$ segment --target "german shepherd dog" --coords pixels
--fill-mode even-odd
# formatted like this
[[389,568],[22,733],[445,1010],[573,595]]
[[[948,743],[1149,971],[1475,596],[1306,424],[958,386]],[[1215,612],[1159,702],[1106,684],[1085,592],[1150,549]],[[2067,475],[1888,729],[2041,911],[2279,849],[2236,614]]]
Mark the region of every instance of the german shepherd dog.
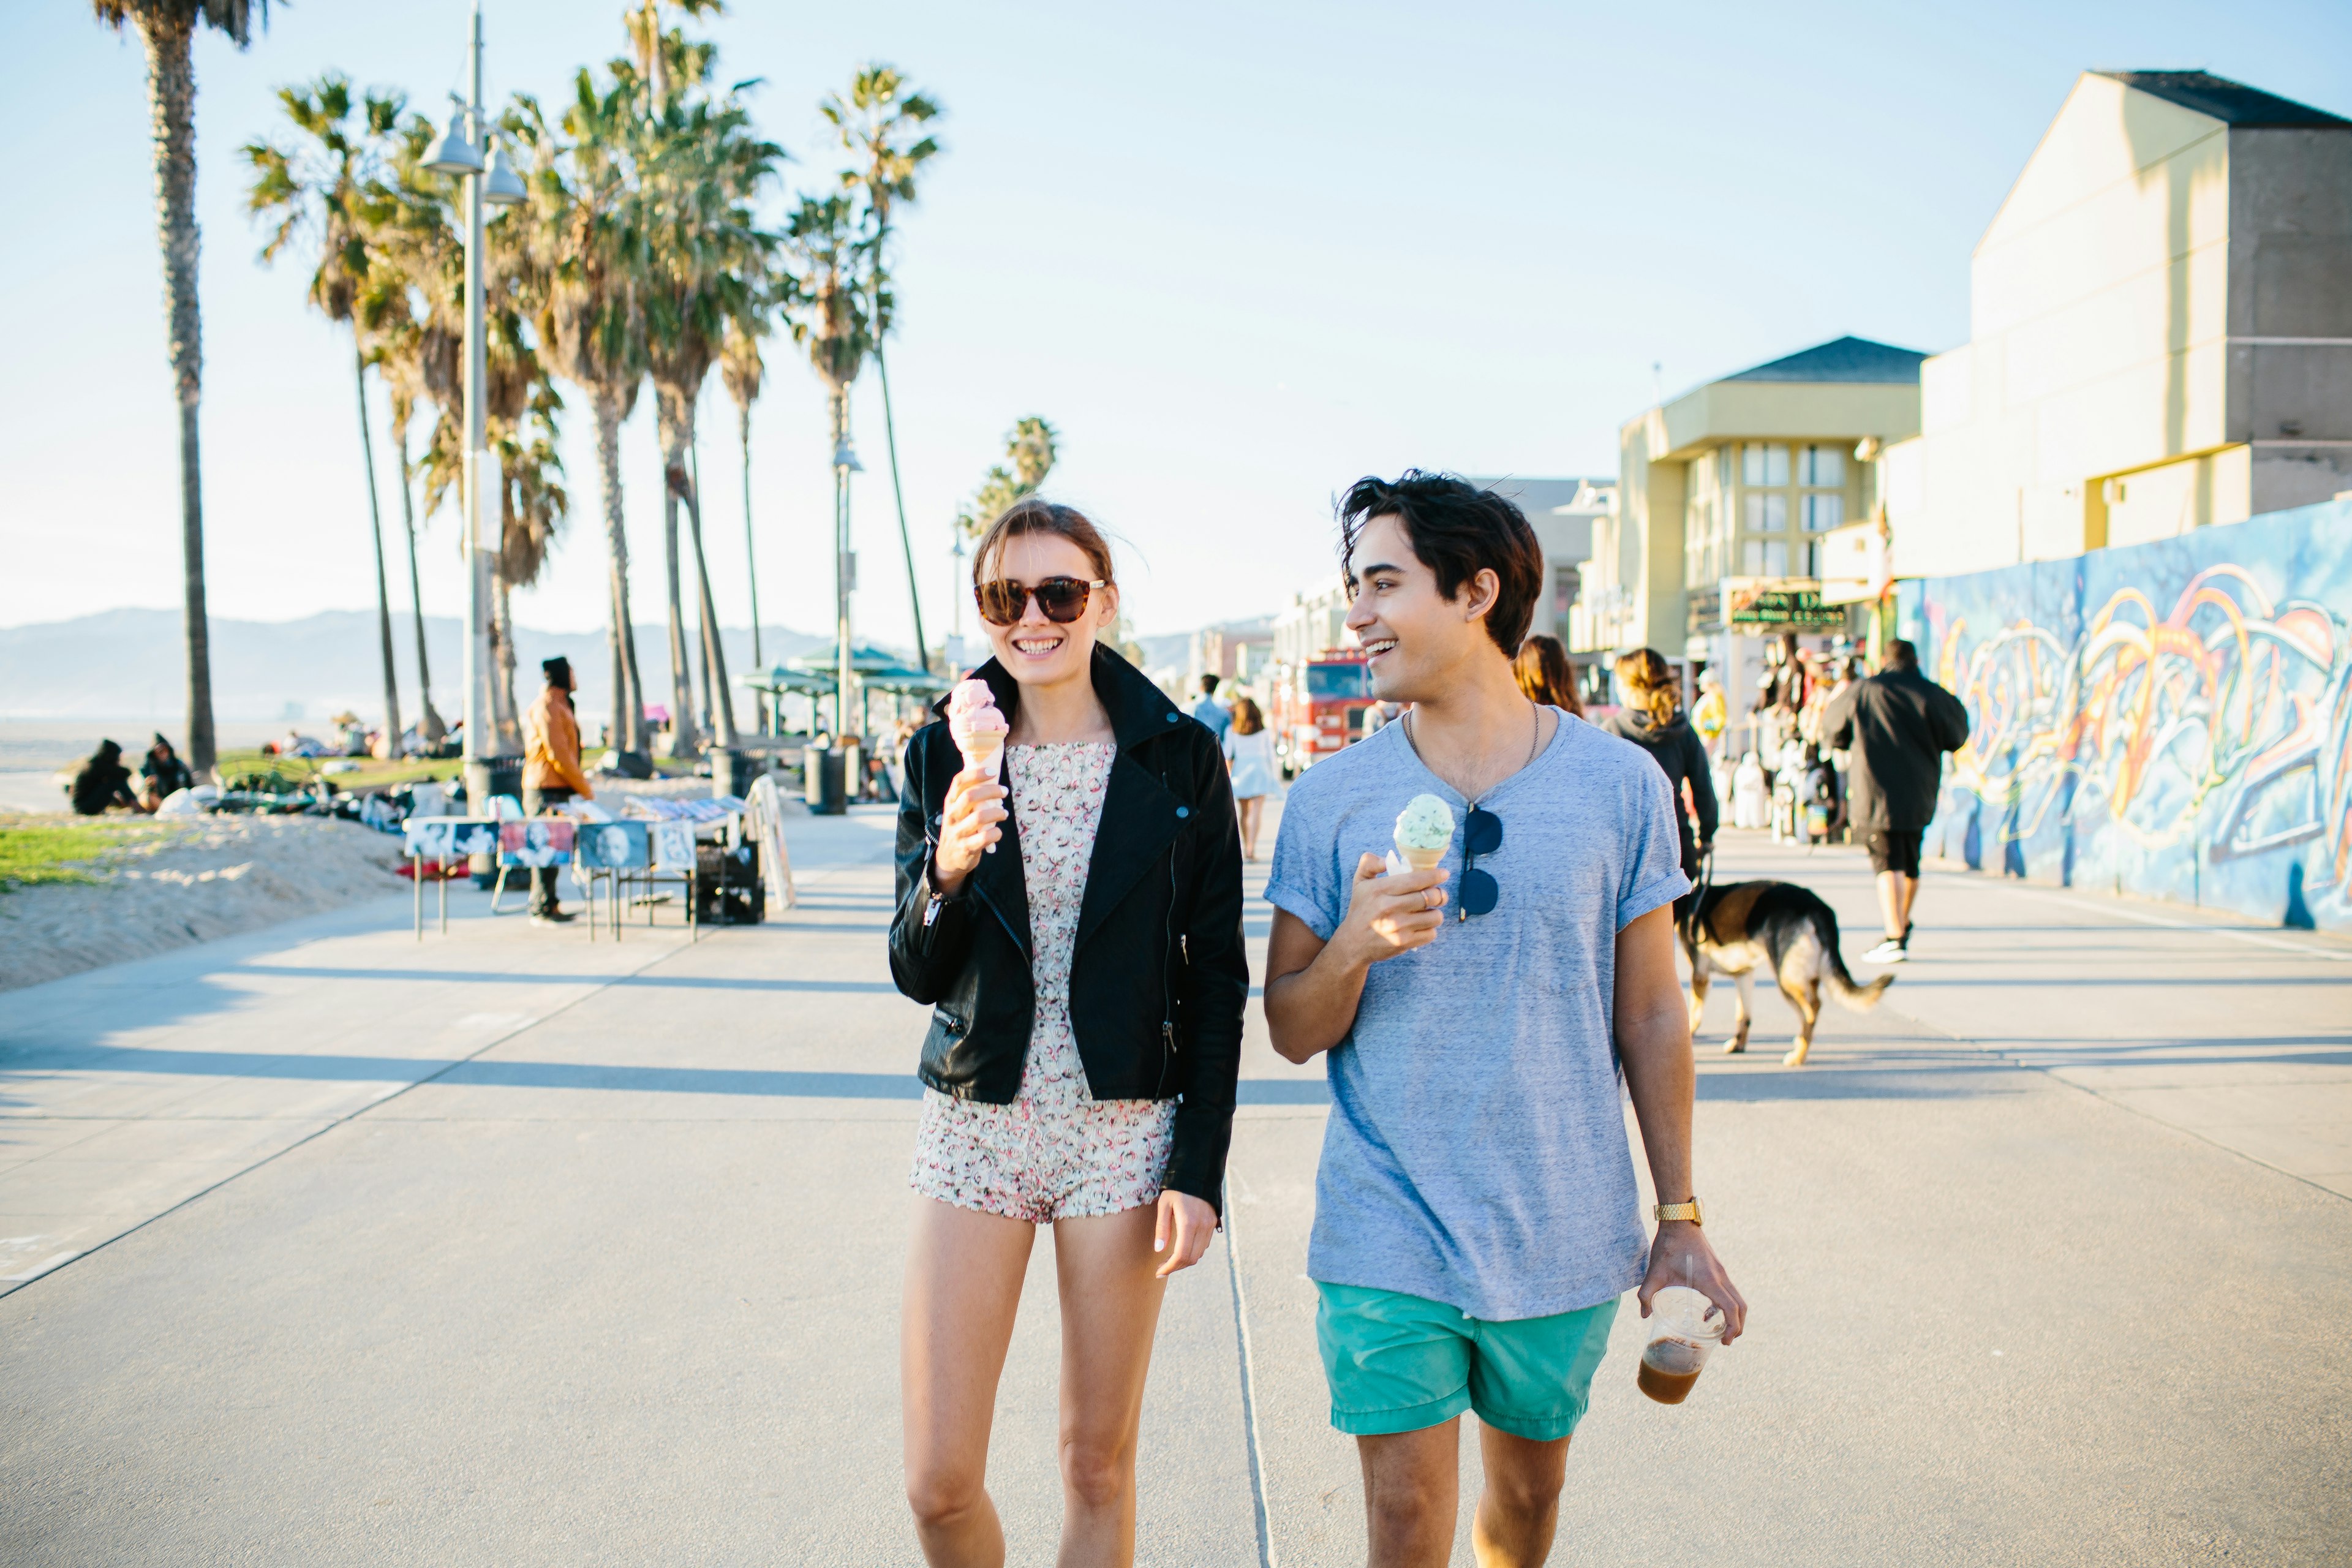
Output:
[[1849,1008],[1863,1012],[1875,1005],[1895,977],[1884,974],[1866,985],[1857,985],[1841,957],[1837,918],[1828,905],[1813,892],[1790,882],[1759,880],[1702,887],[1692,914],[1678,932],[1693,974],[1689,1020],[1695,1032],[1699,1026],[1714,973],[1732,975],[1738,986],[1736,1033],[1723,1047],[1727,1054],[1746,1051],[1752,1020],[1751,998],[1755,971],[1764,964],[1801,1020],[1793,1048],[1782,1058],[1787,1067],[1805,1064],[1821,1009],[1822,983]]

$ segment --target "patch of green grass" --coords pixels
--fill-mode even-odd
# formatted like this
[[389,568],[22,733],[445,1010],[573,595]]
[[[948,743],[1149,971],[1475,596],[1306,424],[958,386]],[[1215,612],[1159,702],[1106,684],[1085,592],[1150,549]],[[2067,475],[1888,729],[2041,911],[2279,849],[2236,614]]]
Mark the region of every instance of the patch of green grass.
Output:
[[114,832],[94,826],[0,825],[0,892],[32,885],[91,882],[97,879],[83,867],[99,858],[118,841]]

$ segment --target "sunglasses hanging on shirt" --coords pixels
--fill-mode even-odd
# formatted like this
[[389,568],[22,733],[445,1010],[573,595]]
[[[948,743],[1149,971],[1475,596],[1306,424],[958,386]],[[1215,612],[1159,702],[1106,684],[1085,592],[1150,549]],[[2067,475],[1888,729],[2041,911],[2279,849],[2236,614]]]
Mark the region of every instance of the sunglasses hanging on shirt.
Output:
[[1465,863],[1458,891],[1457,921],[1491,912],[1499,901],[1499,886],[1491,872],[1475,868],[1475,858],[1498,852],[1502,840],[1503,826],[1497,815],[1480,807],[1472,808],[1465,820]]

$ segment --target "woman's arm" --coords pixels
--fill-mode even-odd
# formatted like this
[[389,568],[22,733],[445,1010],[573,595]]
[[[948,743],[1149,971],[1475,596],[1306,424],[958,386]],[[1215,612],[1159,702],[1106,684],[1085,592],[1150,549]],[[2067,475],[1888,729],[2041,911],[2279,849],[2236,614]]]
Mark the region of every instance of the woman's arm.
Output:
[[1238,819],[1221,749],[1213,745],[1198,749],[1192,760],[1193,809],[1188,888],[1181,890],[1189,915],[1183,934],[1185,1005],[1188,1039],[1180,1042],[1193,1057],[1179,1108],[1165,1185],[1218,1208],[1230,1136],[1249,975],[1243,929],[1242,859]]
[[896,862],[897,906],[889,935],[889,961],[895,983],[906,996],[922,1005],[934,1005],[948,994],[968,959],[973,932],[971,899],[963,894],[961,878],[952,892],[936,896],[929,874],[936,847],[927,805],[929,795],[922,763],[924,742],[920,733],[908,744],[903,765],[907,786],[902,792],[897,828]]

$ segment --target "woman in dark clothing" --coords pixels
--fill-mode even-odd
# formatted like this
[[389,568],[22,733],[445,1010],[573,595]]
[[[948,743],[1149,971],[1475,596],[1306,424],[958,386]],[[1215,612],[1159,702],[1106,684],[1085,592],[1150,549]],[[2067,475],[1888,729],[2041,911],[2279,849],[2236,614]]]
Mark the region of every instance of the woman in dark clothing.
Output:
[[[1718,809],[1705,747],[1681,711],[1680,691],[1670,667],[1658,652],[1646,648],[1619,658],[1613,669],[1628,700],[1602,724],[1609,732],[1643,746],[1664,772],[1678,804],[1688,795],[1689,808],[1675,813],[1680,832],[1682,868],[1696,883],[1703,858],[1717,828]],[[1696,890],[1675,902],[1675,918],[1678,927],[1687,919]],[[1695,837],[1688,812],[1696,810],[1698,829]]]
[[130,786],[131,773],[121,762],[122,749],[111,740],[104,740],[75,776],[71,792],[73,810],[79,815],[97,816],[117,806],[138,811],[139,804]]
[[983,1484],[997,1388],[1037,1226],[1052,1224],[1063,1307],[1060,1458],[1066,1496],[1061,1562],[1132,1562],[1138,1423],[1166,1279],[1200,1259],[1217,1225],[1246,998],[1240,832],[1226,763],[1215,735],[1097,638],[1117,616],[1118,594],[1108,544],[1080,512],[1031,497],[999,516],[974,552],[974,590],[994,657],[956,689],[906,747],[890,965],[899,990],[932,1010],[919,1073],[927,1091],[915,1141],[916,1211],[902,1316],[902,1392],[908,1490],[925,1558],[933,1563],[1003,1563],[1003,1534]]
[[141,768],[142,809],[152,813],[165,797],[193,785],[194,780],[192,773],[163,735],[158,732]]

